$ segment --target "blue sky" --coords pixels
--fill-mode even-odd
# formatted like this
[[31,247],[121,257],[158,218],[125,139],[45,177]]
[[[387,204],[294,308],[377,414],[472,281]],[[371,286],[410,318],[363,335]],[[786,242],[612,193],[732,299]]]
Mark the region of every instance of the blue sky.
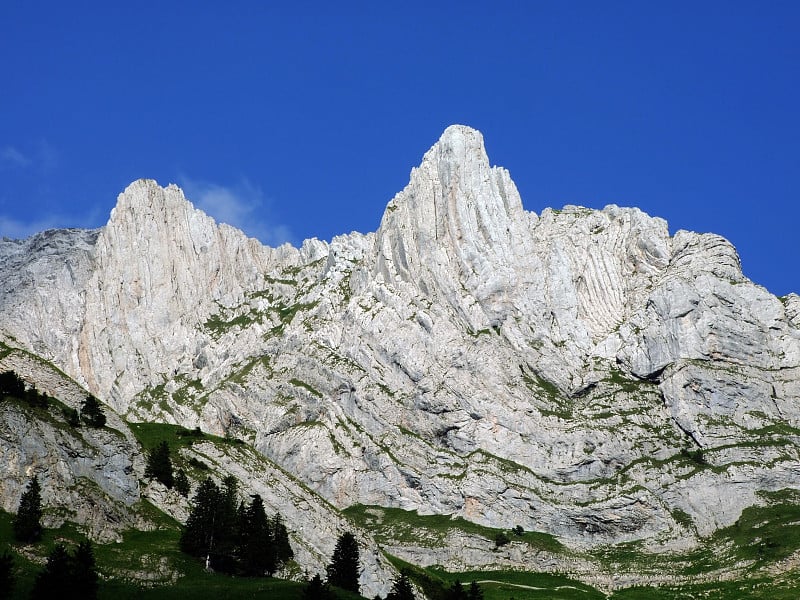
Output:
[[671,228],[720,233],[737,245],[746,275],[778,295],[800,290],[800,147],[800,3],[796,2],[298,2],[45,2],[6,0],[0,5],[0,235],[19,238],[48,227],[103,225],[121,190],[140,176],[181,185],[195,204],[270,244],[377,229],[385,205],[407,182],[409,172],[448,124],[463,123],[483,131],[491,161],[509,169],[529,211],[572,204],[599,208],[609,203],[637,207],[668,220]]

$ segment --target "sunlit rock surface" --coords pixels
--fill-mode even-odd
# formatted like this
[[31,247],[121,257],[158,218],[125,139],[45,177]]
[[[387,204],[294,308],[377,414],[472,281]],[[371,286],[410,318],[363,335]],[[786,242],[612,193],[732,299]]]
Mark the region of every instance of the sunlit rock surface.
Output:
[[[9,342],[42,355],[131,421],[165,421],[242,439],[336,507],[375,505],[459,516],[486,526],[544,531],[575,548],[639,539],[648,547],[685,547],[737,519],[744,507],[761,502],[760,492],[800,487],[800,300],[793,294],[780,300],[743,277],[735,249],[720,236],[680,231],[671,237],[666,222],[633,208],[609,206],[600,211],[571,206],[536,214],[525,211],[509,172],[490,165],[479,131],[452,125],[412,171],[408,186],[389,202],[378,231],[271,249],[193,208],[174,184],[163,189],[151,180],[136,181],[122,193],[107,225],[96,231],[50,231],[24,241],[0,241],[0,330]],[[266,494],[258,475],[227,465]],[[312,547],[328,548],[307,528]]]

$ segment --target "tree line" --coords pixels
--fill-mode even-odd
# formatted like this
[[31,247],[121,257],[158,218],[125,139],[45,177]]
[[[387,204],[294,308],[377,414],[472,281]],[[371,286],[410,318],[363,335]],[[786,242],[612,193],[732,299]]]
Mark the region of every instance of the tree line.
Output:
[[[58,590],[59,597],[68,600],[76,599],[93,600],[97,598],[98,583],[99,579],[92,544],[88,540],[79,543],[73,552],[69,552],[64,543],[58,543],[49,554],[46,564],[36,576],[31,596],[31,600],[50,600],[53,596],[53,591]],[[32,544],[41,540],[43,532],[42,524],[41,489],[38,479],[34,476],[30,480],[26,491],[22,494],[17,512],[12,522],[12,529],[15,541],[26,544]],[[9,597],[15,585],[14,560],[11,554],[6,551],[0,557],[0,598]]]
[[[35,408],[48,409],[54,399],[45,393],[38,391],[35,386],[29,386],[15,371],[11,370],[0,373],[0,400],[4,400],[9,397],[18,399]],[[68,424],[74,427],[78,427],[82,424],[94,428],[100,428],[105,426],[106,420],[101,404],[97,398],[91,394],[86,396],[81,405],[80,411],[67,406],[62,409],[63,415]]]
[[287,529],[280,514],[276,513],[271,517],[267,517],[262,497],[257,494],[252,495],[249,503],[238,500],[237,480],[232,476],[227,476],[220,487],[209,477],[200,483],[193,499],[190,513],[180,538],[180,549],[186,553],[204,560],[206,568],[227,573],[249,576],[270,576],[295,556],[289,541]]

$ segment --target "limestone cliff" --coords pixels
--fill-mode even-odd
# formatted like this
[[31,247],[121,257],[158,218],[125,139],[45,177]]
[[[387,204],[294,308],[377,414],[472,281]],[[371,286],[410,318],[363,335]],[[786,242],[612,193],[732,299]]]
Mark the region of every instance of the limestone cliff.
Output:
[[745,507],[762,502],[761,492],[800,487],[800,302],[795,294],[781,300],[743,277],[735,249],[719,236],[679,231],[672,237],[665,222],[634,209],[609,206],[600,211],[571,206],[536,214],[525,211],[508,171],[490,165],[479,131],[452,125],[413,171],[408,186],[389,202],[377,233],[306,241],[301,248],[268,248],[194,209],[178,188],[141,179],[123,191],[107,225],[97,231],[45,232],[23,242],[0,242],[0,268],[5,282],[0,299],[0,330],[6,338],[47,358],[130,420],[157,420],[240,438],[340,509],[360,503],[458,516],[486,526],[544,531],[575,548],[638,539],[648,548],[685,547],[735,521]]

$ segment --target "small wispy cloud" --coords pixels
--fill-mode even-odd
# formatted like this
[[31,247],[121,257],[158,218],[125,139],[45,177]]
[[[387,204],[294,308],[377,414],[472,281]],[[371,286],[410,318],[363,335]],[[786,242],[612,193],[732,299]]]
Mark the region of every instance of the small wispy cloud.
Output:
[[34,168],[42,170],[51,170],[58,166],[59,158],[58,152],[54,145],[43,139],[35,143],[23,144],[23,149],[19,146],[8,144],[0,147],[0,167],[7,168],[14,168],[23,169]]
[[196,180],[184,175],[179,178],[179,184],[183,189],[187,198],[196,206],[219,222],[226,223],[239,229],[251,236],[270,246],[278,246],[284,243],[293,241],[293,236],[289,227],[283,224],[269,222],[269,202],[260,188],[244,178],[234,185],[223,185],[206,181]]
[[22,152],[17,148],[6,144],[0,151],[0,162],[8,166],[23,168],[30,166],[33,162],[31,158]]

